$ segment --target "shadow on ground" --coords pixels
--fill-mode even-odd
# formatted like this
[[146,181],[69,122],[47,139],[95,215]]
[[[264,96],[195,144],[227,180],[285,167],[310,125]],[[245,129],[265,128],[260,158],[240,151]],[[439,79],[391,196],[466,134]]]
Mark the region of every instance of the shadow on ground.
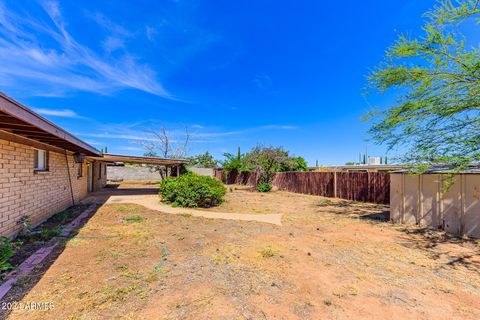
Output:
[[411,226],[389,223],[390,219],[390,212],[387,206],[339,200],[322,199],[314,205],[322,209],[326,208],[332,213],[366,221],[381,225],[382,227],[387,226],[401,232],[397,242],[405,247],[413,249],[420,249],[433,259],[437,261],[442,261],[439,268],[444,269],[454,268],[460,266],[472,271],[480,272],[480,244],[479,240],[466,237],[461,237],[449,234],[442,230],[434,230],[429,228],[417,226]]

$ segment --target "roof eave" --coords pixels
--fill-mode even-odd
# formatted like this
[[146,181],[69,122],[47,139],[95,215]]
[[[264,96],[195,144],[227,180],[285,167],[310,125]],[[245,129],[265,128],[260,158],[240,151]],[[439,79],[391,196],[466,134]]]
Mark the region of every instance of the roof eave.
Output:
[[80,152],[90,156],[101,156],[102,154],[100,151],[63,129],[36,113],[27,107],[16,101],[10,97],[0,92],[0,111],[24,122],[35,128],[40,130],[56,138],[63,140],[68,145],[67,150],[76,152]]

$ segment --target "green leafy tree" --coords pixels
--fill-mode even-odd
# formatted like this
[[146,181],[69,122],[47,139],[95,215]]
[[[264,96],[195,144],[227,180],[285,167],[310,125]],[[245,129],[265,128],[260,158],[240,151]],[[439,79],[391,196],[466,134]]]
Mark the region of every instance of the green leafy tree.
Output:
[[281,170],[283,166],[287,166],[288,154],[289,153],[280,147],[268,147],[256,146],[246,155],[245,159],[245,163],[254,170],[260,172],[260,182],[271,184],[273,179],[273,175]]
[[263,192],[267,192],[271,190],[271,183],[276,172],[295,171],[308,171],[308,166],[303,157],[293,157],[289,156],[289,152],[280,147],[270,147],[256,146],[249,152],[245,154],[241,153],[239,147],[236,155],[229,153],[224,154],[225,159],[222,163],[223,168],[227,171],[234,172],[247,172],[256,171],[260,173],[260,185]]
[[302,157],[289,157],[287,152],[287,158],[281,163],[278,171],[280,172],[295,171],[308,171],[308,165],[304,158]]
[[280,147],[268,147],[256,146],[246,155],[244,161],[246,166],[251,169],[260,172],[261,175],[260,182],[271,184],[273,177],[276,172],[297,171],[307,171],[308,169],[306,161],[301,157],[290,157],[289,152]]
[[425,14],[426,20],[423,30],[423,36],[415,37],[400,35],[398,39],[387,51],[385,61],[369,75],[369,87],[381,93],[389,92],[399,94],[397,102],[383,111],[374,111],[366,117],[375,119],[370,131],[372,136],[378,143],[385,144],[389,149],[408,150],[400,160],[412,164],[414,168],[421,170],[439,163],[447,163],[458,169],[480,159],[480,53],[479,44],[468,41],[466,27],[471,28],[469,32],[474,35],[480,32],[478,26],[480,19],[479,0],[461,0],[455,1],[441,1],[430,11]]
[[228,171],[235,172],[249,172],[253,170],[245,164],[245,154],[241,153],[240,147],[238,147],[237,153],[236,155],[231,153],[224,153],[224,156],[225,160],[221,162],[223,168]]
[[204,154],[197,155],[191,158],[190,159],[190,165],[198,167],[209,168],[213,168],[217,166],[218,162],[207,150]]

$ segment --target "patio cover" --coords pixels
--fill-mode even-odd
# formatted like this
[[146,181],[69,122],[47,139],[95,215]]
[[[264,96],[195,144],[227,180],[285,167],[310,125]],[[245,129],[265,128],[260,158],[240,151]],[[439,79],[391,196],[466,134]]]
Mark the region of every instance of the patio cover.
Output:
[[130,156],[126,155],[104,154],[100,157],[89,157],[90,159],[103,161],[110,162],[124,162],[146,164],[160,165],[173,166],[178,166],[188,164],[189,161],[184,159],[170,159],[155,157]]

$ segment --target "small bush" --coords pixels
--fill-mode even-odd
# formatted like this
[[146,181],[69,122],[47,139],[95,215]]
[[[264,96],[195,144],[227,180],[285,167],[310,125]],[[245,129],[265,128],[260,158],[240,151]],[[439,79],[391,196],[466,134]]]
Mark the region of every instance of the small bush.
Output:
[[259,252],[261,257],[264,258],[271,258],[278,255],[279,254],[278,250],[275,249],[269,246],[268,246],[264,248],[262,248]]
[[140,216],[136,215],[137,216],[133,216],[125,217],[124,220],[125,221],[128,223],[141,222],[145,220],[146,219]]
[[191,172],[176,178],[167,178],[162,181],[160,187],[160,195],[163,201],[170,203],[174,206],[185,207],[210,207],[220,204],[223,200],[226,190],[221,181],[208,176],[201,176]]
[[262,192],[270,192],[272,189],[272,185],[266,182],[260,182],[257,186],[257,191]]
[[40,239],[44,241],[47,241],[54,237],[55,237],[61,234],[62,228],[61,226],[58,226],[54,228],[43,227],[40,231]]
[[12,268],[12,266],[8,261],[13,254],[13,250],[11,245],[9,239],[5,237],[0,237],[0,272],[5,271],[6,271]]

